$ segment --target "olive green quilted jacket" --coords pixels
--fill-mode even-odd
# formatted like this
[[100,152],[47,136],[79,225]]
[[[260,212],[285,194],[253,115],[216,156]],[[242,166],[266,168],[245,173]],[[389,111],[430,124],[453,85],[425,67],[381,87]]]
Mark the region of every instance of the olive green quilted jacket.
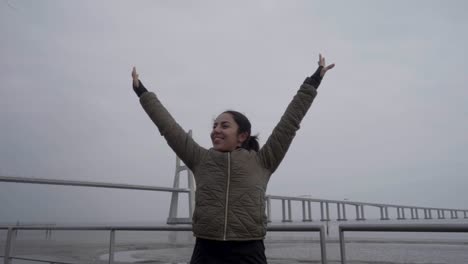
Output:
[[267,221],[265,211],[265,199],[267,184],[271,175],[278,167],[286,153],[299,127],[300,123],[313,101],[317,93],[314,86],[305,82],[300,88],[288,106],[284,114],[263,147],[257,152],[240,148],[230,152],[220,152],[213,149],[207,149],[200,146],[192,139],[172,117],[153,92],[145,92],[140,97],[141,105],[158,128],[161,134],[178,156],[193,172],[196,183],[196,200],[193,218],[193,232],[196,237],[215,240],[250,240],[263,239],[266,234]]

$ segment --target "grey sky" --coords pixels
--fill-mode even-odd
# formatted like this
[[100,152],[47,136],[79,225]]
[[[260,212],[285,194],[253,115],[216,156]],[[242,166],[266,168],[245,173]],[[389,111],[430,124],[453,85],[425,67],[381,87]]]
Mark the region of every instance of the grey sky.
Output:
[[[38,1],[9,0],[0,4],[0,30],[2,38],[0,53],[0,75],[3,85],[0,91],[0,175],[171,186],[173,180],[175,156],[141,108],[131,88],[130,70],[136,64],[142,80],[149,89],[156,92],[173,115],[184,128],[193,130],[195,139],[203,146],[210,147],[209,135],[212,119],[223,110],[235,109],[247,114],[263,144],[304,78],[315,70],[319,52],[337,65],[324,79],[318,95],[284,161],[270,182],[268,193],[286,195],[310,195],[314,197],[443,207],[466,208],[468,203],[468,129],[467,52],[468,4],[463,1],[252,1]],[[114,191],[0,183],[0,222],[17,220],[62,221],[147,221],[166,218],[169,195],[130,191]]]

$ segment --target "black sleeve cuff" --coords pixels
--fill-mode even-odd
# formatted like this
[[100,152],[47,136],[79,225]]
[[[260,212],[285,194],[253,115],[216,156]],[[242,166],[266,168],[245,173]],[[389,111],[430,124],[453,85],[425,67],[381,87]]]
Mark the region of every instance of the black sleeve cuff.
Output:
[[319,66],[315,72],[311,76],[306,78],[304,82],[305,83],[311,85],[317,89],[318,89],[319,86],[322,80],[322,78],[320,75],[320,73],[323,68],[323,66]]
[[142,94],[148,91],[144,86],[140,80],[139,81],[139,86],[137,87],[136,88],[133,84],[133,80],[132,82],[133,88],[138,97],[141,97]]

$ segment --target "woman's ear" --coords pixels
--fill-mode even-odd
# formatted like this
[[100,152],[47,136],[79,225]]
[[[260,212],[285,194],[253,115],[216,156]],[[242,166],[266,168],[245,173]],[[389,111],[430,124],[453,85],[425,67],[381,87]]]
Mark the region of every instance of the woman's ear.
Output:
[[241,145],[247,140],[249,136],[248,132],[245,132],[238,134],[238,143],[242,144]]

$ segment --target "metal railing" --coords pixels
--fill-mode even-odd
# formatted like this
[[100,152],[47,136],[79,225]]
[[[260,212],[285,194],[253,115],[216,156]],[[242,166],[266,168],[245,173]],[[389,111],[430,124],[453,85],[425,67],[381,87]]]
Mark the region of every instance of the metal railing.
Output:
[[[354,207],[356,220],[361,221],[366,220],[365,213],[365,208],[375,208],[380,210],[380,220],[390,220],[389,209],[395,209],[396,213],[395,219],[400,220],[404,220],[408,219],[407,213],[411,214],[409,219],[414,220],[422,219],[426,220],[437,219],[447,219],[446,213],[450,213],[450,219],[468,219],[468,210],[464,209],[425,207],[405,205],[383,204],[343,200],[338,200],[320,199],[308,197],[294,197],[288,196],[266,195],[266,213],[268,221],[271,222],[272,200],[277,200],[281,201],[282,216],[282,222],[293,222],[292,215],[292,202],[300,202],[302,205],[302,222],[312,222],[312,203],[319,204],[320,208],[320,221],[331,221],[330,212],[330,205],[336,207],[337,221],[347,221],[347,209]],[[7,182],[37,184],[87,187],[139,190],[166,192],[171,192],[172,194],[170,209],[167,223],[172,224],[189,224],[191,221],[190,217],[182,218],[177,217],[178,193],[187,193],[189,198],[188,215],[191,216],[193,212],[194,196],[194,187],[190,180],[192,176],[189,175],[189,188],[178,188],[180,173],[185,170],[188,170],[186,166],[182,166],[179,159],[177,157],[176,168],[176,173],[174,187],[163,187],[139,185],[81,181],[62,180],[0,176],[0,182]],[[437,212],[437,218],[431,214]],[[424,213],[424,217],[420,216],[419,212]]]
[[140,185],[124,184],[109,183],[99,182],[77,181],[67,180],[45,179],[34,178],[20,177],[16,177],[0,176],[0,182],[9,182],[22,183],[37,184],[54,185],[71,186],[90,187],[107,188],[122,189],[141,190],[152,191],[173,192],[177,192],[188,193],[191,191],[187,188],[181,188],[161,187]]
[[[46,230],[46,229],[67,231],[65,230],[82,231],[110,231],[109,250],[108,264],[114,263],[115,243],[115,232],[118,231],[192,231],[192,225],[179,225],[175,226],[167,225],[164,226],[0,226],[0,230],[8,230],[5,248],[4,259],[4,264],[11,264],[11,259],[16,259],[32,261],[49,263],[53,264],[57,263],[66,264],[73,264],[73,263],[54,260],[38,259],[11,256],[15,237],[15,233],[19,230]],[[324,225],[291,225],[287,226],[283,225],[271,225],[266,229],[270,232],[319,232],[320,237],[321,259],[321,264],[327,264],[326,245],[325,241],[326,239]]]
[[346,264],[346,259],[345,242],[344,231],[351,232],[426,232],[463,233],[468,233],[468,224],[340,224],[339,227],[339,237],[340,243],[341,263]]

